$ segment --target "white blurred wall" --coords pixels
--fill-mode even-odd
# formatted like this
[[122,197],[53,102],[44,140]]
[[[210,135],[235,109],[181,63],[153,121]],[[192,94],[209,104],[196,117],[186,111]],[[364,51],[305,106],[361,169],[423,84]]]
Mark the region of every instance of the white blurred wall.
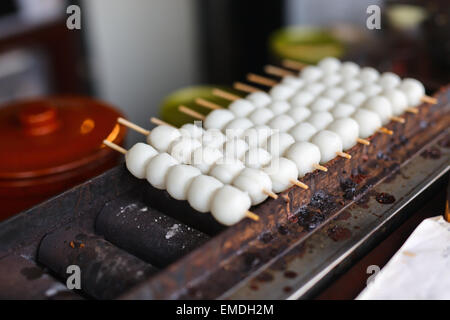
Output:
[[[149,117],[157,115],[160,102],[166,95],[180,87],[195,84],[199,78],[197,55],[198,42],[196,36],[196,12],[193,0],[83,0],[82,27],[87,35],[91,66],[94,78],[94,87],[99,97],[117,106],[133,121],[145,127],[149,127]],[[127,142],[132,143],[142,140],[142,136],[131,133]]]

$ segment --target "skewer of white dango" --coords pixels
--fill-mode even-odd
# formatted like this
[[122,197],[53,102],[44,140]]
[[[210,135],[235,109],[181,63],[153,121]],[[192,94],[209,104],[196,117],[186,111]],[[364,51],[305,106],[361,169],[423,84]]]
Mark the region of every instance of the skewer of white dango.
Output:
[[282,114],[288,111],[291,107],[290,103],[288,101],[284,101],[280,100],[278,101],[274,101],[267,106],[267,108],[271,110],[275,116]]
[[228,226],[233,225],[247,217],[257,221],[260,217],[249,211],[251,204],[251,200],[248,194],[230,185],[225,185],[216,191],[212,197],[211,206],[211,215],[219,222]]
[[299,107],[305,107],[312,103],[314,101],[315,97],[316,96],[311,93],[303,89],[302,90],[296,93],[290,100],[291,106],[292,108]]
[[362,92],[358,91],[352,91],[354,92],[349,92],[346,96],[345,95],[341,101],[341,102],[349,104],[356,107],[360,107],[364,102],[366,99],[367,101],[367,95]]
[[181,163],[186,164],[190,164],[193,151],[202,146],[201,142],[196,139],[184,137],[181,137],[172,142],[173,143],[169,146],[168,153],[177,160]]
[[295,163],[297,167],[298,171],[298,178],[301,178],[307,174],[307,173],[312,172],[317,169],[321,169],[323,172],[328,170],[324,167],[319,165],[321,157],[320,149],[315,145],[309,142],[304,141],[300,141],[295,143],[289,147],[284,156]]
[[289,133],[295,140],[296,141],[309,141],[312,136],[318,131],[316,127],[310,123],[308,122],[298,122],[289,132]]
[[365,102],[362,106],[362,108],[373,111],[378,114],[380,118],[383,125],[387,124],[392,120],[397,122],[404,123],[404,119],[399,117],[394,116],[393,113],[392,106],[390,102],[386,97],[379,95],[380,96],[375,96],[368,99]]
[[208,175],[202,174],[195,177],[192,181],[189,187],[187,194],[187,200],[191,207],[200,212],[204,213],[212,211],[211,210],[212,203],[215,193],[225,185],[222,182],[215,178]]
[[308,118],[311,114],[312,113],[310,109],[303,106],[294,106],[296,107],[292,107],[285,113],[289,116],[297,123],[301,122]]
[[326,75],[333,74],[339,71],[341,67],[341,63],[337,58],[333,57],[326,57],[319,61],[317,65],[323,72]]
[[188,192],[190,186],[194,178],[201,175],[201,171],[197,168],[193,166],[184,164],[179,164],[170,167],[167,173],[166,180],[166,190],[174,199],[179,200],[187,200]]
[[355,111],[356,107],[350,104],[342,102],[338,102],[330,111],[330,112],[333,116],[335,119],[346,118],[350,117]]
[[276,157],[268,164],[262,169],[270,178],[272,182],[272,188],[274,192],[279,193],[284,191],[288,189],[294,185],[298,186],[304,189],[307,189],[307,186],[298,180],[298,170],[296,165],[293,161],[283,157]]
[[291,145],[295,143],[295,140],[293,136],[285,132],[277,132],[268,137],[268,138],[265,144],[265,149],[274,157],[279,157],[283,155],[288,150]]
[[325,96],[320,96],[313,102],[309,105],[309,109],[314,113],[315,112],[321,112],[328,111],[333,107],[335,103],[334,100],[331,99]]
[[346,91],[346,93],[355,91],[360,89],[362,86],[363,85],[361,81],[357,79],[351,78],[349,79],[344,79],[338,86]]
[[370,98],[380,94],[383,90],[383,88],[377,84],[373,83],[369,83],[371,84],[366,84],[362,86],[359,90],[360,91]]
[[275,102],[276,101],[284,101],[289,99],[296,93],[298,89],[291,85],[281,83],[274,86],[270,89],[269,94]]
[[335,133],[340,136],[342,141],[342,145],[344,150],[348,150],[349,149],[358,143],[361,143],[369,146],[370,142],[364,139],[359,138],[359,125],[354,119],[350,118],[340,118],[342,119],[337,119],[332,122],[326,129]]
[[397,87],[400,85],[401,81],[400,77],[396,74],[391,72],[383,72],[377,82],[377,84],[381,86],[383,90],[392,89]]
[[199,169],[203,174],[207,174],[211,168],[217,161],[223,157],[222,152],[217,148],[201,146],[196,149],[192,152],[191,158],[191,162],[193,166]]
[[321,111],[323,112],[314,112],[304,121],[311,123],[317,130],[321,130],[325,128],[327,126],[334,120],[332,114],[326,111]]
[[209,175],[217,179],[225,184],[231,184],[232,182],[245,167],[245,165],[239,160],[235,158],[229,157],[231,158],[224,158],[216,162],[210,170]]
[[375,69],[371,67],[362,67],[357,77],[363,84],[370,84],[375,82],[379,79],[380,75],[378,71]]
[[255,126],[250,128],[245,131],[242,137],[243,140],[246,141],[250,149],[264,146],[265,145],[268,138],[273,134],[274,130],[268,126],[266,125],[257,125]]
[[260,108],[267,107],[272,101],[272,99],[270,95],[265,92],[261,91],[256,91],[258,92],[253,92],[246,96],[246,99],[253,103],[256,108]]
[[320,150],[321,157],[320,159],[320,163],[323,164],[338,156],[348,159],[352,157],[348,154],[343,152],[343,144],[342,140],[340,136],[334,132],[327,130],[321,130],[314,135],[310,140],[310,142],[316,145]]
[[271,119],[275,116],[275,115],[272,110],[269,110],[271,109],[264,107],[266,108],[258,108],[251,113],[248,117],[250,121],[251,121],[256,125],[260,125],[265,124]]
[[305,84],[305,81],[302,79],[301,78],[289,75],[288,75],[284,77],[283,77],[280,83],[291,87],[297,91],[302,88]]
[[155,155],[148,161],[149,155],[157,151],[147,144],[139,143],[128,151],[121,147],[109,141],[105,140],[102,142],[109,147],[125,155],[130,166],[133,175],[141,176],[142,171],[146,172],[147,180],[156,188],[164,190],[167,186],[168,193],[176,199],[187,200],[193,208],[201,212],[211,211],[212,216],[220,223],[229,226],[237,223],[246,217],[256,221],[260,219],[258,216],[249,210],[251,206],[251,201],[248,194],[228,185],[224,185],[219,181],[212,177],[199,174],[198,169],[188,165],[179,165],[176,160],[166,153],[160,153]]
[[233,181],[232,185],[245,192],[247,192],[250,197],[252,205],[256,205],[261,203],[266,200],[269,196],[275,199],[279,197],[272,192],[272,182],[269,176],[264,172],[260,170],[252,168],[244,168]]
[[358,122],[359,126],[359,137],[365,139],[371,136],[376,132],[380,132],[392,135],[392,131],[382,127],[382,122],[378,114],[372,111],[362,108],[356,110],[352,117],[356,121]]
[[300,73],[300,78],[306,82],[309,83],[317,81],[325,74],[321,68],[314,66],[310,65],[303,68]]
[[326,75],[321,79],[321,83],[323,83],[327,88],[337,86],[342,82],[343,78],[339,73],[332,73]]
[[342,63],[338,71],[342,76],[345,79],[350,79],[355,77],[359,74],[360,70],[360,69],[359,65],[353,62],[348,61]]
[[322,93],[322,97],[329,99],[335,102],[340,101],[346,94],[347,93],[346,90],[341,87],[331,87],[327,89]]
[[325,91],[326,87],[322,82],[311,82],[304,86],[303,91],[306,91],[310,93],[315,97],[319,95],[324,91]]
[[[124,154],[125,154],[125,163],[127,168],[133,176],[139,179],[144,179],[146,176],[146,168],[148,164],[154,157],[158,155],[158,151],[151,146],[147,144],[143,143],[137,143],[127,151],[124,148],[118,150]],[[110,147],[111,147],[111,143],[108,141],[104,143]]]
[[266,150],[262,148],[253,148],[248,150],[245,154],[243,158],[244,165],[248,168],[259,169],[264,166],[268,164],[272,159],[272,155]]
[[393,114],[397,116],[398,116],[404,113],[408,108],[408,101],[407,97],[401,90],[393,88],[389,88],[391,89],[385,89],[382,94],[385,97],[390,101],[392,108]]
[[401,83],[398,88],[407,96],[409,106],[411,107],[415,107],[421,104],[422,103],[422,99],[425,95],[425,89],[422,83],[419,81],[415,79],[409,78],[405,78]]
[[292,117],[287,114],[281,114],[277,116],[276,116],[270,120],[267,124],[270,127],[274,129],[278,130],[282,132],[286,132],[294,126],[295,126],[296,122]]

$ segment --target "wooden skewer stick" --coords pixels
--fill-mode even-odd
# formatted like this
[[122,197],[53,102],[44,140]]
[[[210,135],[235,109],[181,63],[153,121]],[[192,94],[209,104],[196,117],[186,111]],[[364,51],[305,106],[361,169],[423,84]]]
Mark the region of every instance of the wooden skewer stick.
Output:
[[235,101],[243,98],[241,97],[228,92],[224,91],[220,89],[215,88],[212,92],[213,94],[214,95],[230,101]]
[[291,183],[301,188],[306,190],[309,189],[308,185],[305,184],[297,180],[290,180]]
[[313,167],[317,170],[318,170],[322,171],[327,172],[328,170],[326,167],[319,164],[313,164]]
[[264,86],[271,87],[272,87],[278,84],[278,82],[272,79],[266,77],[251,73],[250,72],[247,76],[247,80]]
[[182,105],[178,107],[178,110],[183,113],[192,117],[199,120],[205,120],[206,117],[202,114],[197,112]]
[[361,144],[368,145],[370,145],[370,141],[365,139],[359,138],[357,138],[357,142]]
[[263,189],[262,192],[268,196],[274,199],[278,199],[278,195],[277,195],[271,191],[269,191],[265,189]]
[[244,83],[239,82],[235,82],[233,85],[234,88],[240,91],[242,91],[248,93],[258,92],[262,91],[264,91],[260,89],[246,84]]
[[196,98],[195,101],[195,103],[201,106],[212,110],[223,109],[223,107],[217,104],[207,100],[200,98]]
[[438,102],[438,100],[436,98],[425,95],[425,96],[422,97],[421,100],[423,102],[431,104],[437,104]]
[[394,116],[389,119],[395,122],[402,123],[402,124],[405,123],[405,119],[401,117]]
[[412,107],[410,108],[408,108],[404,111],[411,113],[416,114],[420,113],[419,112],[418,108]]
[[300,71],[301,70],[307,65],[305,64],[297,61],[286,59],[284,59],[281,64],[282,64],[282,66],[287,68]]
[[257,221],[259,221],[259,216],[252,212],[247,210],[246,213],[246,217],[247,217],[252,220]]
[[121,117],[120,116],[117,120],[117,122],[129,128],[146,136],[150,135],[150,131],[143,128]]
[[264,72],[271,75],[279,77],[292,76],[297,76],[296,73],[293,72],[289,70],[284,69],[276,66],[270,65],[266,65],[264,68]]
[[393,131],[388,129],[384,127],[382,127],[378,129],[378,132],[390,135],[393,135]]
[[343,158],[350,159],[351,159],[351,155],[347,153],[343,152],[337,152],[336,154],[341,157]]
[[164,125],[172,127],[175,127],[169,123],[166,122],[160,119],[153,117],[151,117],[150,120],[150,122],[156,125]]
[[119,152],[125,155],[127,152],[127,150],[114,143],[109,141],[105,139],[104,141],[103,139],[103,144],[109,147],[114,150]]

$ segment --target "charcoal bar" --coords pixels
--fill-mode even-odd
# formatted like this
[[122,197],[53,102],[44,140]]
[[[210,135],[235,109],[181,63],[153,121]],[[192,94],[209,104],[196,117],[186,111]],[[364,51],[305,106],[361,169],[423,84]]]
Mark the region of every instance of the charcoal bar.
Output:
[[0,299],[11,300],[21,299],[32,300],[79,300],[84,298],[68,289],[66,285],[56,279],[52,276],[43,268],[35,264],[30,257],[26,258],[18,255],[11,255],[0,260]]
[[67,273],[67,267],[71,265],[76,265],[80,267],[81,273],[81,291],[94,298],[99,299],[112,299],[156,273],[157,269],[151,265],[128,253],[116,247],[107,241],[95,235],[85,233],[77,228],[69,226],[58,230],[44,237],[41,242],[38,252],[38,261],[52,270],[61,278],[65,279],[71,275]]
[[176,200],[169,195],[167,191],[154,188],[149,185],[144,190],[143,195],[144,201],[150,206],[173,218],[182,222],[190,226],[194,226],[198,230],[210,236],[215,236],[226,228],[215,220],[210,213],[200,213],[192,208],[187,201]]
[[158,267],[162,268],[173,262],[199,246],[208,240],[208,236],[197,230],[182,223],[151,208],[140,202],[126,198],[121,198],[107,203],[97,218],[96,225],[96,230],[109,241]]

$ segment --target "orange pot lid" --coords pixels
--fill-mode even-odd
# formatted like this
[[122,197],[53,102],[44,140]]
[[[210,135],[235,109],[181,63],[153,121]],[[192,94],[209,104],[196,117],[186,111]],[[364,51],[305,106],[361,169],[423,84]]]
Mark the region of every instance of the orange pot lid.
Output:
[[105,137],[120,144],[123,140],[126,128],[120,127],[116,124],[117,117],[122,116],[116,109],[104,103],[93,99],[82,97],[48,97],[17,102],[0,107],[0,179],[10,179],[31,178],[68,171],[87,164],[113,152],[101,144]]

